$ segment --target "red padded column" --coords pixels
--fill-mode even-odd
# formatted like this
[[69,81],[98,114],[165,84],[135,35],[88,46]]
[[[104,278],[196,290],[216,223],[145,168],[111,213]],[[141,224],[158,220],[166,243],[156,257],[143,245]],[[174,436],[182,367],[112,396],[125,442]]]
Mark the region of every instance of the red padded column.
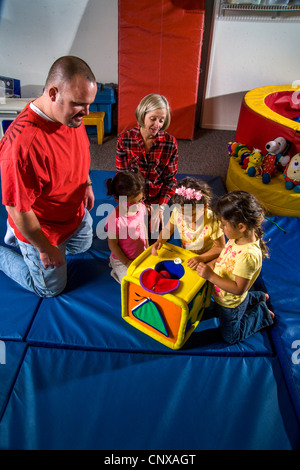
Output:
[[194,134],[199,75],[204,22],[204,0],[119,0],[119,90],[118,113],[118,133],[137,125],[134,114],[139,101],[146,95],[150,93],[158,93],[166,96],[170,104],[172,112],[172,120],[168,131],[179,139],[192,139]]

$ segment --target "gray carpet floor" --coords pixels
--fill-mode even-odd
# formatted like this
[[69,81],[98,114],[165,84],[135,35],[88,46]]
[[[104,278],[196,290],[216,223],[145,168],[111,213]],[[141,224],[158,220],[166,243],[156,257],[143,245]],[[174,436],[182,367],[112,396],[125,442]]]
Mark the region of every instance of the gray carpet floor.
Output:
[[[178,140],[179,157],[178,160],[178,173],[194,174],[201,175],[216,175],[221,177],[225,183],[229,161],[228,150],[228,143],[234,141],[235,135],[235,131],[200,129],[195,129],[194,140]],[[90,135],[91,170],[99,170],[116,171],[115,163],[117,136],[115,132],[110,135],[104,135],[103,145],[98,145],[96,135]]]

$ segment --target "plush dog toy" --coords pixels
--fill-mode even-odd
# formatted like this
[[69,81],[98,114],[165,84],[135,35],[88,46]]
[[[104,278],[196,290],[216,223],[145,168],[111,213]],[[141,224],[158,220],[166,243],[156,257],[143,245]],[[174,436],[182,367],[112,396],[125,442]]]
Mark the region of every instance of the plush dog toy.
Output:
[[285,184],[286,189],[294,189],[295,192],[300,193],[300,153],[298,153],[292,157],[286,168],[284,172]]
[[268,184],[277,171],[283,172],[284,167],[289,163],[290,157],[288,154],[291,146],[291,142],[282,137],[277,137],[273,140],[268,142],[265,146],[268,153],[264,156],[262,166],[262,180],[264,184]]

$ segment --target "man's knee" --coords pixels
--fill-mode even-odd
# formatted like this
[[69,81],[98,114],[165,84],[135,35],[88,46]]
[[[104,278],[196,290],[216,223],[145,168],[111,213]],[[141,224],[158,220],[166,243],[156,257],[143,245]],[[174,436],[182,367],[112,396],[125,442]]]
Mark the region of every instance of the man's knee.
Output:
[[93,220],[89,212],[87,210],[85,216],[78,229],[70,238],[67,243],[66,248],[66,255],[72,255],[86,252],[91,248],[93,241]]
[[53,298],[58,296],[61,294],[62,294],[66,287],[67,283],[66,281],[63,285],[55,286],[54,286],[51,288],[41,288],[36,286],[32,286],[34,291],[39,297],[44,298]]

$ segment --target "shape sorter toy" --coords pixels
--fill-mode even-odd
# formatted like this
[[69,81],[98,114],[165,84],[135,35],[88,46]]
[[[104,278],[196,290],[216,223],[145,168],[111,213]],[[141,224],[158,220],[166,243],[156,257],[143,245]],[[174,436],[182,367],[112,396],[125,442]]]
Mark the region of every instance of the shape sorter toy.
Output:
[[122,304],[122,315],[123,319],[139,330],[172,349],[180,349],[191,335],[201,319],[205,307],[209,305],[210,299],[210,292],[209,283],[198,275],[196,271],[188,267],[187,261],[196,254],[182,248],[166,242],[159,251],[157,256],[153,256],[151,252],[151,246],[132,262],[121,284]]

